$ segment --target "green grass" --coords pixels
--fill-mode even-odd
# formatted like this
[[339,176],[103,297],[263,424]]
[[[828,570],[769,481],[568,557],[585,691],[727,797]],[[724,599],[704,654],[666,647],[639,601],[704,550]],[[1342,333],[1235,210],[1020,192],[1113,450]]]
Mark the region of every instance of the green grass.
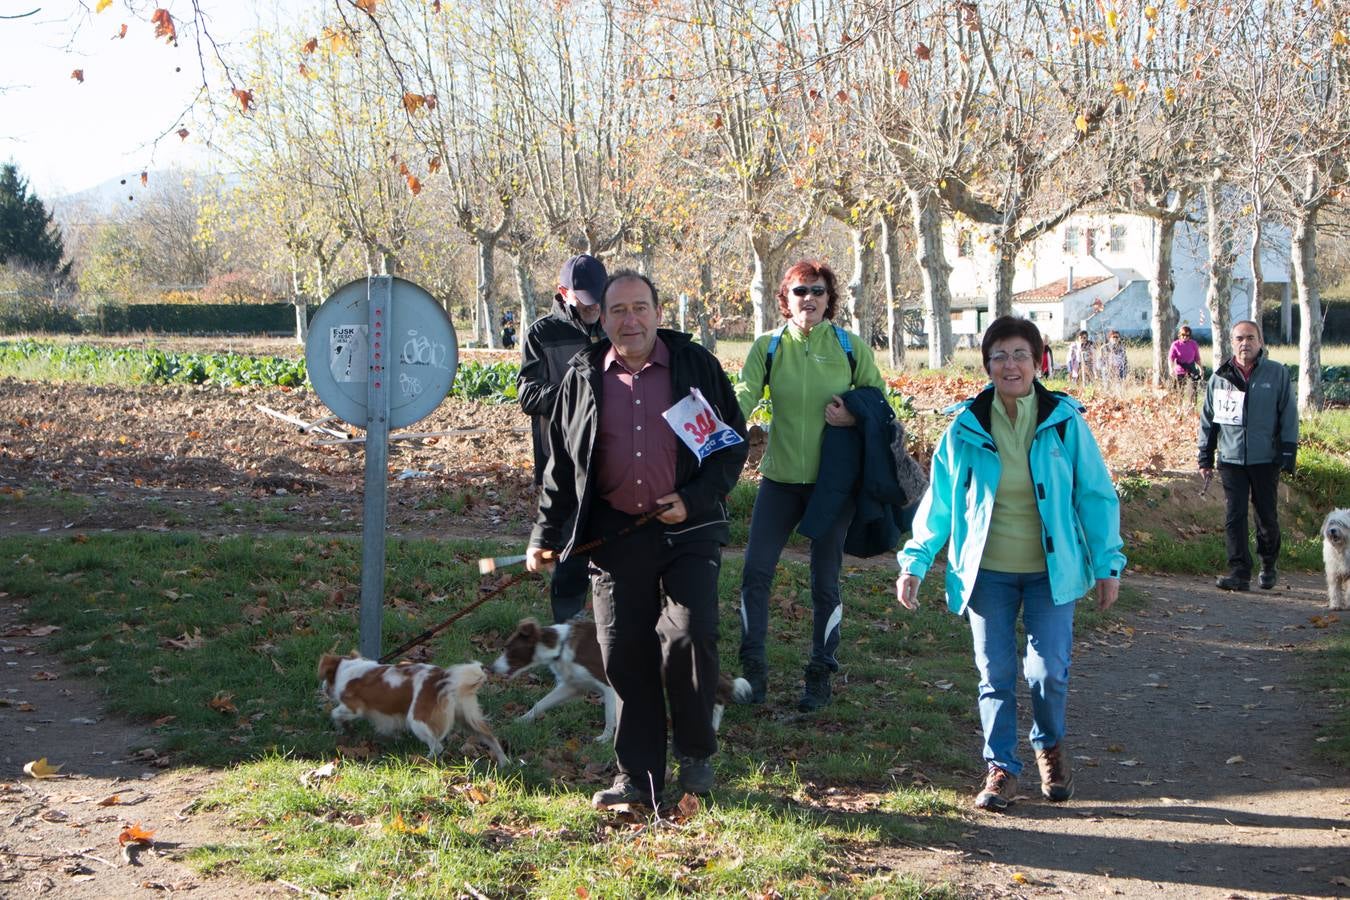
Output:
[[[443,763],[426,762],[421,743],[409,737],[378,742],[364,723],[339,741],[316,697],[314,667],[322,651],[352,647],[358,614],[360,546],[354,539],[70,533],[62,536],[0,538],[0,590],[25,606],[29,619],[61,626],[47,645],[104,688],[112,711],[153,725],[155,745],[175,763],[227,767],[225,785],[210,800],[243,824],[238,843],[201,850],[200,865],[362,896],[442,896],[467,880],[487,894],[573,895],[577,885],[604,896],[690,892],[730,896],[773,889],[787,896],[934,896],[932,889],[849,867],[850,849],[952,839],[960,825],[961,792],[979,761],[972,736],[975,677],[963,622],[943,609],[932,586],[917,615],[897,609],[890,567],[846,571],[849,617],[835,702],[821,715],[805,718],[791,712],[809,639],[809,579],[805,565],[785,564],[774,592],[770,637],[770,704],[729,709],[722,728],[717,798],[679,826],[634,831],[590,811],[586,799],[612,777],[611,748],[593,743],[603,721],[598,703],[571,703],[550,712],[547,729],[512,721],[548,689],[548,676],[490,683],[481,698],[499,736],[520,765],[500,773],[476,752],[466,763],[454,738]],[[384,646],[393,646],[457,610],[477,589],[476,558],[505,549],[485,542],[391,541],[388,552]],[[528,578],[464,619],[431,644],[436,661],[490,660],[520,616],[547,614],[543,582]],[[723,658],[734,660],[740,559],[728,557],[722,575]],[[339,779],[305,788],[298,776],[337,754],[344,747]],[[489,800],[468,800],[456,786],[472,782]],[[399,816],[426,834],[404,833],[391,823]]]

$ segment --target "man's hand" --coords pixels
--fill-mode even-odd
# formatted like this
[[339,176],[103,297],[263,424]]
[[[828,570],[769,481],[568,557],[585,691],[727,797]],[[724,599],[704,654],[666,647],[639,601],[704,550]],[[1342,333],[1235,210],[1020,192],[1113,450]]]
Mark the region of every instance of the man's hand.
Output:
[[825,408],[825,419],[828,425],[843,427],[848,427],[856,424],[856,417],[847,409],[839,395],[834,395]]
[[909,573],[902,573],[896,581],[897,598],[900,604],[907,609],[915,611],[918,607],[917,596],[921,579]]
[[1118,599],[1119,587],[1119,578],[1103,578],[1096,581],[1096,590],[1099,610],[1104,611],[1110,608]]
[[685,521],[688,515],[685,503],[678,493],[672,493],[657,499],[657,505],[671,504],[671,508],[659,514],[656,519],[665,524],[677,524]]
[[557,559],[557,552],[551,549],[539,547],[529,547],[527,551],[525,563],[528,572],[537,572],[542,569],[550,572],[554,569]]

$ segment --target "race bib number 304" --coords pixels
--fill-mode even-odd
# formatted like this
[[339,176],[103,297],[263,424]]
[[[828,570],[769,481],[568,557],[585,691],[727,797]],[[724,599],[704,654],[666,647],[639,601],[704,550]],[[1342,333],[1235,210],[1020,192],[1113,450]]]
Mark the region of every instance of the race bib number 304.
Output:
[[1245,396],[1244,392],[1231,388],[1215,389],[1213,396],[1213,403],[1214,411],[1213,420],[1216,424],[1225,425],[1242,426],[1244,422],[1244,404]]
[[690,394],[662,414],[670,426],[701,462],[716,451],[743,442],[743,438],[730,426],[719,419],[712,407],[697,388],[691,388]]

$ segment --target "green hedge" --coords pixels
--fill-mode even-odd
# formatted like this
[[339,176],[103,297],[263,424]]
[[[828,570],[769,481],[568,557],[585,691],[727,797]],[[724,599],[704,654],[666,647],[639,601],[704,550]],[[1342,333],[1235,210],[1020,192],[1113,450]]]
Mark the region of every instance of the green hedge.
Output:
[[[81,318],[85,331],[106,334],[147,331],[182,334],[249,334],[272,333],[293,334],[295,330],[295,307],[289,303],[249,304],[107,304],[99,305],[94,313]],[[310,307],[311,316],[316,308]]]

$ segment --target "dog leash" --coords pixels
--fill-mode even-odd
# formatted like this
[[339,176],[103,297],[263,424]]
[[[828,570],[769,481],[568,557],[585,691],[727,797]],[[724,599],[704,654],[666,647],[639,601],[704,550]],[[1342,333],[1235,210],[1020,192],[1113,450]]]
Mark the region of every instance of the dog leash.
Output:
[[516,584],[535,577],[535,573],[526,572],[511,576],[495,588],[490,590],[437,625],[423,632],[391,652],[384,655],[378,660],[381,664],[386,664],[402,655],[412,648],[435,636],[453,623]]
[[[527,572],[511,576],[504,582],[461,609],[437,625],[423,632],[396,649],[380,657],[378,663],[386,664],[418,645],[440,633],[453,623],[516,584],[535,577],[535,573]],[[624,537],[650,522],[664,512],[672,508],[674,504],[664,504],[648,513],[644,514],[625,527],[609,535],[605,535],[574,548],[572,553],[586,553],[598,548],[609,541]]]

